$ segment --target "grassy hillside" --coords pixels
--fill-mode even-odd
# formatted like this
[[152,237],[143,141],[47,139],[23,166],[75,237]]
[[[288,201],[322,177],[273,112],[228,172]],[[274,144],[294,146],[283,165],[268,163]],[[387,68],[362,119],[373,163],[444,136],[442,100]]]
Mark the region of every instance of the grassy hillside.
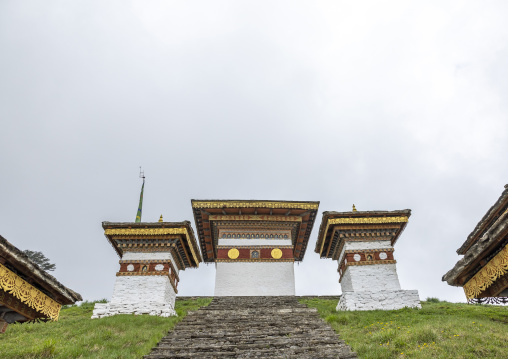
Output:
[[171,328],[186,315],[187,311],[197,310],[201,306],[209,304],[209,299],[177,300],[176,305],[177,317],[164,318],[151,316],[119,315],[111,317],[91,320],[94,303],[84,303],[80,306],[74,306],[62,309],[59,322],[53,322],[29,324],[31,323],[9,325],[6,333],[0,335],[0,358],[91,358],[140,358],[149,352],[167,332]]
[[318,309],[320,314],[358,354],[360,358],[402,358],[406,357],[417,358],[508,358],[508,307],[456,304],[431,300],[422,303],[422,309],[405,309],[394,311],[336,312],[337,300],[317,299],[302,299],[301,302]]
[[[508,307],[480,306],[433,301],[422,302],[422,310],[408,309],[395,311],[335,312],[336,299],[300,299],[309,306],[318,308],[320,314],[362,358],[508,358]],[[201,306],[209,304],[210,297],[191,300],[178,300],[175,307],[179,317],[165,318],[146,316],[122,315],[107,318],[91,320],[93,302],[62,309],[59,322],[9,325],[6,333],[0,336],[0,358],[141,358],[190,310],[196,310]]]

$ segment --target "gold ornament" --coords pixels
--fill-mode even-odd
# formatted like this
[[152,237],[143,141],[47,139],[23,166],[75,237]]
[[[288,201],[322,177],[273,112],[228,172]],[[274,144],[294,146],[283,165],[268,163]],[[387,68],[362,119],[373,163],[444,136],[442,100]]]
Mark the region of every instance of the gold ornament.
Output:
[[189,236],[189,234],[186,228],[116,228],[114,229],[105,229],[105,236],[125,236],[158,235],[179,234],[183,234],[185,235],[193,257],[198,268],[200,260],[199,259],[195,252]]
[[211,221],[214,220],[219,221],[272,221],[295,222],[302,222],[302,217],[296,216],[287,216],[279,215],[281,216],[273,215],[211,215],[207,218]]
[[354,224],[363,223],[367,224],[392,223],[403,223],[408,222],[408,217],[402,216],[397,217],[364,217],[342,218],[335,218],[329,219],[328,224]]
[[271,252],[271,256],[275,259],[280,259],[282,257],[282,253],[281,249],[277,248],[274,248]]
[[228,257],[231,259],[237,259],[239,256],[239,250],[235,248],[233,248],[228,251]]
[[504,275],[508,272],[508,244],[493,258],[471,278],[468,282],[464,284],[463,288],[467,298],[469,299],[476,298],[489,287],[500,277]]
[[60,304],[21,278],[0,263],[0,289],[1,289],[17,298],[23,303],[34,309],[38,312],[43,314],[53,320],[58,320],[61,304]]
[[364,217],[342,218],[336,218],[328,219],[326,227],[323,236],[320,251],[320,255],[322,255],[325,239],[329,226],[335,224],[373,224],[396,223],[408,223],[408,217],[402,216],[397,217]]
[[192,201],[192,208],[270,208],[277,209],[275,208],[290,209],[318,209],[320,203],[305,203],[283,202],[269,202],[257,201],[253,202],[231,201],[226,201],[222,202],[218,201]]

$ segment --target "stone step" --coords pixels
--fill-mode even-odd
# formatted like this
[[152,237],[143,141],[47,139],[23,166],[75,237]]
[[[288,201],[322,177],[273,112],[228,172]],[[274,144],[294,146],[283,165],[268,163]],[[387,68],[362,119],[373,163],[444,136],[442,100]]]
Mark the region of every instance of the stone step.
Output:
[[316,309],[307,307],[297,301],[296,297],[221,297],[213,299],[209,306],[190,313],[169,332],[145,359],[182,358],[323,358],[357,358],[356,354],[340,339],[330,326],[319,317]]
[[[299,346],[306,344],[307,345],[332,344],[337,343],[337,338],[333,336],[318,337],[314,337],[306,335],[284,336],[258,336],[254,337],[250,336],[239,336],[215,337],[211,336],[207,338],[201,337],[199,341],[189,345],[194,349],[205,348],[205,349],[216,344],[224,347],[232,345],[256,345],[258,344],[263,346],[270,345],[285,345],[290,346],[294,345]],[[161,341],[156,348],[166,348],[170,345],[176,347],[182,343],[184,343],[183,338],[172,338]]]
[[356,354],[347,350],[344,350],[335,348],[328,350],[324,350],[317,352],[312,350],[312,348],[307,348],[310,350],[304,351],[297,351],[290,349],[286,349],[277,351],[268,349],[255,351],[243,352],[230,352],[212,351],[205,354],[201,353],[166,353],[152,354],[143,358],[148,359],[167,359],[171,358],[178,359],[205,359],[228,358],[236,358],[240,359],[249,358],[262,358],[285,359],[291,358],[294,359],[307,359],[311,358],[328,359],[350,359],[357,358]]
[[209,338],[213,338],[220,339],[225,337],[233,339],[238,338],[236,337],[242,338],[246,336],[251,340],[261,337],[274,336],[285,336],[293,338],[302,336],[306,337],[310,336],[319,337],[329,337],[336,338],[336,333],[332,330],[327,328],[325,329],[308,330],[304,329],[297,330],[297,329],[289,331],[287,330],[278,330],[278,329],[233,331],[216,331],[212,333],[208,331],[203,331],[199,332],[193,331],[179,331],[174,333],[169,337],[163,338],[160,342],[177,339],[176,340],[186,339],[205,340]]
[[338,347],[334,346],[333,348],[323,348],[317,349],[313,347],[286,348],[280,349],[273,348],[241,350],[225,352],[222,350],[213,350],[205,352],[197,352],[183,351],[179,352],[173,351],[163,351],[151,354],[143,358],[148,359],[189,358],[265,358],[319,358],[350,359],[357,358],[356,354],[350,351],[348,347]]

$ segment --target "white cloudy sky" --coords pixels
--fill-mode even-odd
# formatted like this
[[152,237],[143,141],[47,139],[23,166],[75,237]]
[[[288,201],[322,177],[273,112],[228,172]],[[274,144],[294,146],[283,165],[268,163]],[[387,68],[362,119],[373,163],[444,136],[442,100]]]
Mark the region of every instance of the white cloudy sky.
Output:
[[[110,298],[119,260],[103,235],[101,221],[134,221],[140,187],[139,168],[142,164],[147,177],[143,220],[156,221],[162,212],[166,221],[193,220],[190,199],[239,199],[320,200],[320,210],[348,211],[354,202],[359,210],[412,209],[413,215],[395,250],[401,284],[406,289],[418,289],[423,300],[430,296],[453,301],[464,301],[463,290],[441,283],[441,277],[460,258],[455,252],[508,182],[508,69],[508,3],[502,1],[222,1],[0,1],[0,234],[21,249],[41,250],[58,266],[54,276],[87,299]],[[337,263],[320,259],[313,251],[321,217],[319,213],[304,261],[296,267],[297,294],[339,294]],[[215,269],[211,264],[181,273],[180,295],[213,295]]]

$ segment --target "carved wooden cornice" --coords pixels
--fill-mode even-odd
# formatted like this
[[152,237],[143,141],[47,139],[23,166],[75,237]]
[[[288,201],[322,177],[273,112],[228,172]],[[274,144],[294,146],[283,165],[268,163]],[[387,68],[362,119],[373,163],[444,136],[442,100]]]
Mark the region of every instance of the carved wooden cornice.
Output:
[[497,254],[466,283],[464,284],[463,288],[467,298],[469,299],[477,297],[488,288],[500,277],[507,273],[508,273],[508,244]]
[[33,286],[0,263],[0,289],[10,294],[31,308],[53,320],[58,320],[61,305],[41,291]]

